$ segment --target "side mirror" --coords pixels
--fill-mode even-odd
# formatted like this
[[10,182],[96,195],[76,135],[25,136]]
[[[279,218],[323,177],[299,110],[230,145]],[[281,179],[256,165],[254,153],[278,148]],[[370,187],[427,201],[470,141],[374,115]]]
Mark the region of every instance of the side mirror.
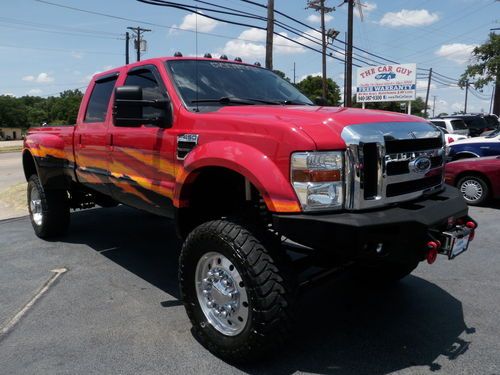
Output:
[[[150,124],[162,127],[166,127],[170,124],[171,112],[170,102],[164,99],[158,100],[144,100],[142,88],[138,86],[122,86],[115,89],[113,112],[114,125],[124,127],[138,127],[144,124]],[[143,110],[146,106],[163,110],[164,114],[158,118],[144,117]]]
[[314,103],[319,106],[327,106],[328,104],[327,100],[325,98],[321,97],[317,97],[314,99]]

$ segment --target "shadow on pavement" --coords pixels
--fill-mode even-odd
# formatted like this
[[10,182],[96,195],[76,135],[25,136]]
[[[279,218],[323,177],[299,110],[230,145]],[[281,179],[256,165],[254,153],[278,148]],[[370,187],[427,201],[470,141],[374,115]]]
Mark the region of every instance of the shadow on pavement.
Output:
[[[476,329],[466,327],[461,302],[436,285],[419,277],[410,276],[392,287],[382,290],[374,290],[354,282],[351,275],[346,274],[331,282],[311,290],[301,298],[296,326],[296,335],[283,346],[276,349],[277,355],[269,360],[250,367],[239,367],[244,371],[254,374],[289,374],[300,371],[324,374],[384,374],[418,365],[427,367],[426,371],[439,371],[440,365],[434,361],[441,355],[453,360],[466,351],[470,342],[459,337],[462,333],[473,334]],[[171,221],[121,206],[113,209],[99,209],[72,213],[71,233],[62,240],[66,242],[86,244],[119,265],[173,296],[179,298],[177,274],[178,257],[181,245],[176,235]],[[172,306],[172,302],[159,302],[166,307]]]

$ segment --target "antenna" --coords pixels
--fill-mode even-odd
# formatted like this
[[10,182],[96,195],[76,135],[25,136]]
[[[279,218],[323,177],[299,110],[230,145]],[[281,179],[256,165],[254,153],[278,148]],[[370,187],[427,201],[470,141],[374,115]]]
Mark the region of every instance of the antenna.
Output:
[[196,112],[199,112],[199,84],[198,63],[199,65],[198,56],[198,8],[196,5],[195,20],[195,64],[196,86]]

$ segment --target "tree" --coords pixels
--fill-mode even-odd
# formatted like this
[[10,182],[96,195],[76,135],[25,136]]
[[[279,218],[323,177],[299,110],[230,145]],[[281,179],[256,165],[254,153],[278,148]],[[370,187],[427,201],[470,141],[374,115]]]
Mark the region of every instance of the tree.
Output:
[[459,85],[463,88],[469,80],[473,80],[473,86],[477,89],[481,89],[492,82],[495,86],[495,93],[493,109],[493,113],[500,115],[500,35],[490,32],[488,41],[481,45],[474,48],[472,53],[475,58],[475,63],[467,66],[465,71],[460,78]]
[[[297,84],[297,88],[312,101],[323,96],[322,87],[322,77],[318,76],[314,76],[309,75],[305,79],[301,81]],[[334,106],[339,104],[340,98],[340,90],[337,84],[330,78],[328,78],[327,81],[328,88],[327,93],[327,105]]]
[[279,70],[273,70],[274,73],[279,76],[285,80],[289,82],[291,82],[290,78],[286,76],[287,75],[283,72]]
[[[403,113],[407,113],[406,102],[374,102],[372,103],[366,103],[365,106],[366,109],[373,109],[389,111]],[[425,106],[425,101],[421,97],[417,97],[412,103],[411,114],[418,116],[423,117],[423,114]],[[361,108],[362,107],[361,103],[357,103],[354,96],[353,99],[353,107]]]
[[16,127],[25,129],[31,126],[37,126],[44,122],[51,124],[75,124],[80,104],[84,94],[79,90],[68,90],[63,92],[57,97],[44,98],[36,96],[24,96],[19,98],[6,95],[0,95],[0,127]]

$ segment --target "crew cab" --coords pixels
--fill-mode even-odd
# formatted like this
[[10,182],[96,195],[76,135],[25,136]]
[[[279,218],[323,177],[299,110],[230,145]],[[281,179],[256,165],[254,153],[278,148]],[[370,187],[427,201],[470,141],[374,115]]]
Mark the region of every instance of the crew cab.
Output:
[[28,186],[29,210],[34,231],[41,239],[62,235],[69,229],[70,211],[99,205],[108,208],[120,203],[175,220],[178,235],[184,240],[179,261],[179,280],[182,299],[198,340],[215,354],[229,361],[246,361],[274,352],[291,330],[297,290],[330,274],[331,270],[350,267],[372,284],[395,281],[409,274],[422,260],[432,264],[440,253],[451,259],[466,251],[477,224],[468,215],[468,207],[456,188],[444,185],[444,140],[441,132],[422,118],[389,112],[317,106],[288,82],[259,66],[221,59],[176,56],[151,59],[95,75],[86,91],[75,125],[30,128],[24,143],[23,164]]

